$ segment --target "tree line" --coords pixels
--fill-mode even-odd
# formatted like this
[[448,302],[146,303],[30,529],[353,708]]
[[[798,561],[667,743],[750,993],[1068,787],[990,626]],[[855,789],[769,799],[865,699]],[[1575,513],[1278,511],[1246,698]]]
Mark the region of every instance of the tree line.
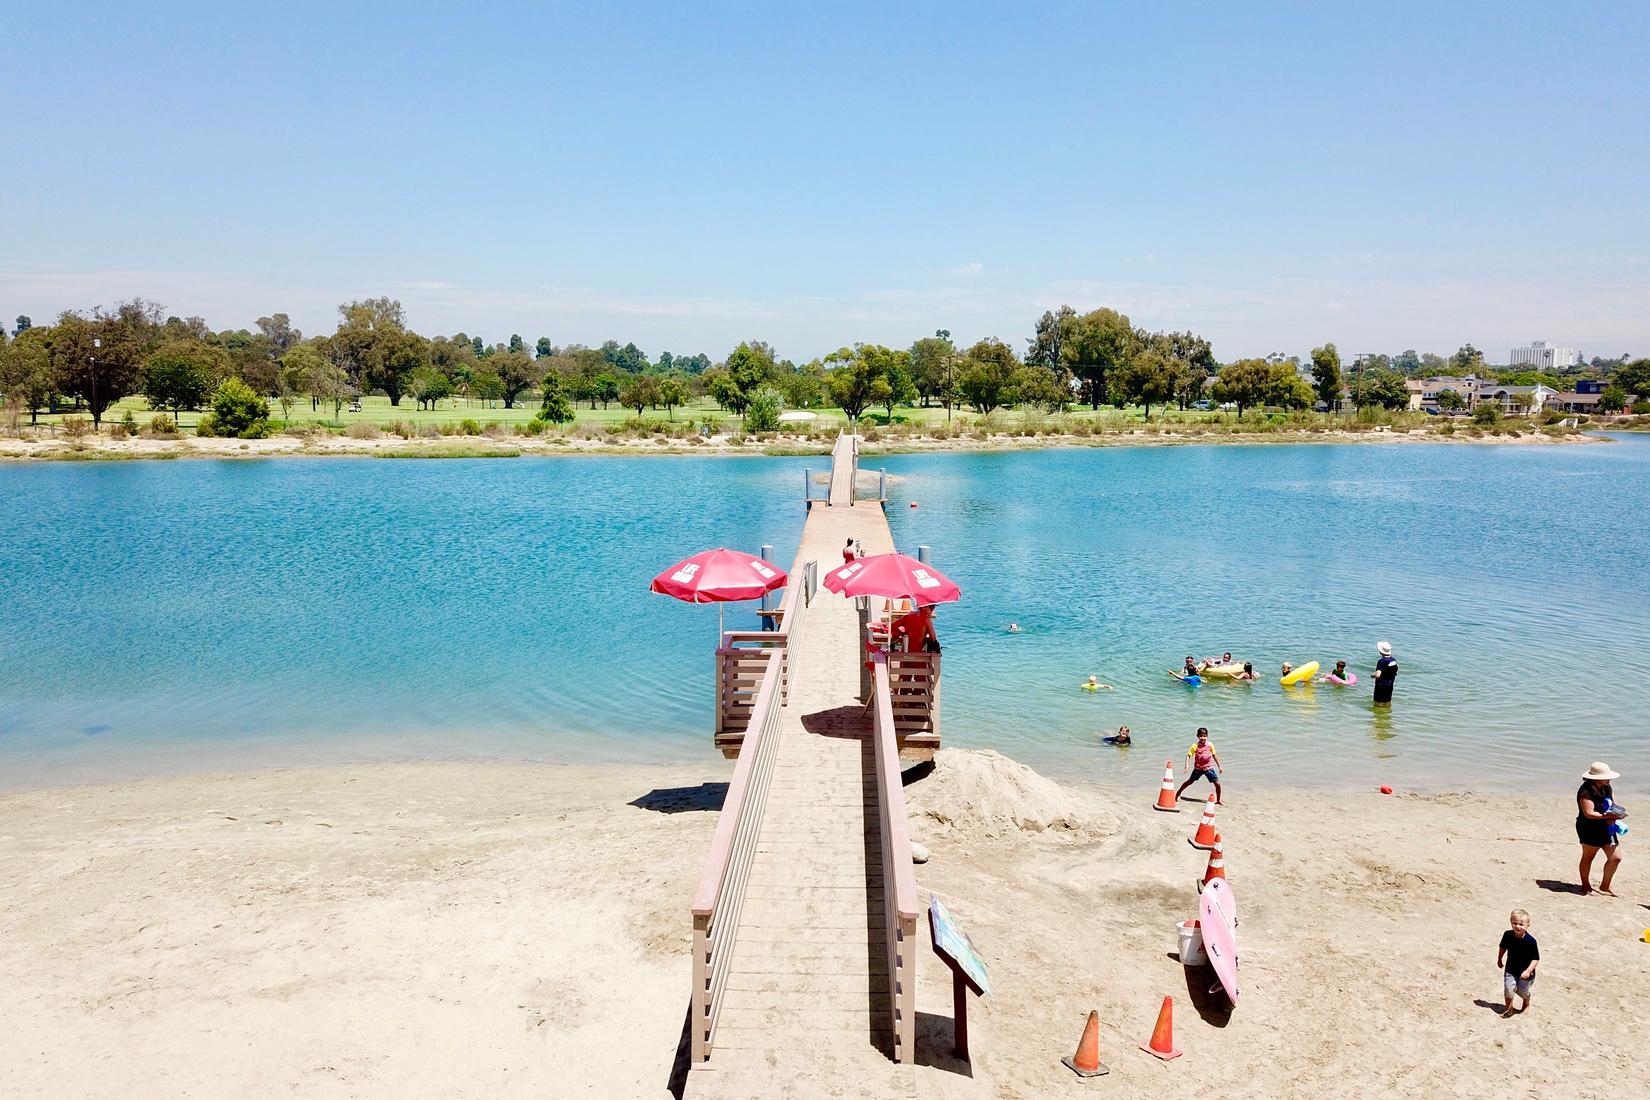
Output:
[[[530,348],[519,334],[492,345],[465,333],[426,337],[409,329],[400,302],[382,297],[343,303],[334,333],[305,337],[283,312],[257,319],[256,330],[212,330],[201,317],[178,318],[142,298],[88,311],[65,311],[51,325],[37,326],[20,316],[9,337],[0,326],[0,394],[33,417],[69,402],[100,424],[109,406],[130,395],[143,395],[153,409],[177,414],[209,405],[231,380],[237,384],[225,411],[251,400],[275,401],[287,419],[298,401],[339,416],[345,405],[373,391],[424,408],[454,396],[502,405],[537,402],[542,419],[565,423],[578,403],[668,412],[705,395],[758,431],[777,426],[780,410],[838,407],[854,418],[881,407],[891,419],[899,405],[969,407],[982,414],[1013,405],[1060,411],[1072,404],[1160,407],[1214,401],[1249,407],[1336,408],[1349,390],[1356,404],[1399,408],[1407,403],[1406,376],[1419,373],[1485,373],[1484,356],[1469,344],[1448,358],[1414,353],[1360,356],[1346,369],[1333,343],[1313,350],[1309,366],[1279,354],[1218,364],[1207,340],[1189,331],[1148,331],[1110,307],[1079,312],[1066,304],[1037,318],[1023,353],[994,336],[960,347],[945,329],[902,348],[857,342],[803,364],[783,359],[763,340],[741,342],[718,363],[704,353],[647,355],[633,343],[559,346],[542,336]],[[1609,367],[1628,392],[1650,393],[1650,361],[1623,358]]]

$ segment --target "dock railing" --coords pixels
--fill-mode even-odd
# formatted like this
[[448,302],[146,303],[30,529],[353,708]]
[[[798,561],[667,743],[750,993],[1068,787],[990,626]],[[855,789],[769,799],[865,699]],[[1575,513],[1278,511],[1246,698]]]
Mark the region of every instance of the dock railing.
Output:
[[790,640],[802,630],[808,602],[802,598],[803,583],[790,584],[782,604],[781,630],[747,633],[774,644],[765,649],[747,650],[725,647],[718,650],[718,662],[726,648],[738,653],[766,653],[752,699],[734,770],[692,902],[693,954],[691,1018],[691,1054],[693,1065],[707,1061],[712,1049],[751,863],[755,854],[780,735],[785,676],[789,667]]
[[893,1057],[896,1062],[910,1062],[914,1059],[915,1041],[918,895],[914,871],[892,701],[893,697],[886,654],[874,659],[873,737],[881,848],[890,999],[889,1008],[893,1039]]

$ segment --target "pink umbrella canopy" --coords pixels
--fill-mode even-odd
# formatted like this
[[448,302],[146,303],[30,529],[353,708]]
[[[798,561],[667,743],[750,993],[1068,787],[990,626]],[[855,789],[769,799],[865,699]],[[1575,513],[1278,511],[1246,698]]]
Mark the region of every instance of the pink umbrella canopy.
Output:
[[703,552],[685,559],[655,577],[651,584],[651,591],[665,594],[690,603],[730,602],[757,599],[768,592],[784,587],[788,579],[786,573],[769,562],[755,556],[729,549],[716,549]]
[[828,572],[822,583],[826,589],[847,597],[876,596],[891,598],[910,598],[917,607],[959,600],[962,592],[957,585],[933,567],[903,554],[894,553],[865,557]]

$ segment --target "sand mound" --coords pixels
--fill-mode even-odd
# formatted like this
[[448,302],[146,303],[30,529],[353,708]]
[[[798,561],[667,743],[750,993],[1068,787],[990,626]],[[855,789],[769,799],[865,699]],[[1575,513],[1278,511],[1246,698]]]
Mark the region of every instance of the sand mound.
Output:
[[992,751],[967,751],[948,747],[935,754],[933,772],[905,787],[909,814],[920,831],[932,831],[936,825],[953,834],[981,838],[1050,831],[1085,840],[1105,838],[1117,831],[1117,818],[1088,795],[1064,788],[1023,765]]

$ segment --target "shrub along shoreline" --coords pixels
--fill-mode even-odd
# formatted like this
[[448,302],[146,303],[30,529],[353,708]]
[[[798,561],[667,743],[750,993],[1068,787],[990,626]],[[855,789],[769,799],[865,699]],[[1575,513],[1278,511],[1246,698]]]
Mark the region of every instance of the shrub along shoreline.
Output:
[[[711,428],[703,422],[637,418],[617,422],[558,425],[538,420],[511,423],[470,418],[439,423],[267,425],[257,437],[183,435],[161,416],[153,426],[133,432],[24,431],[13,440],[0,440],[0,458],[76,460],[314,456],[472,458],[559,454],[727,454],[786,456],[827,454],[841,424],[828,422],[765,432],[740,432],[734,417]],[[1596,442],[1598,438],[1566,424],[1507,419],[1487,422],[1369,411],[1351,418],[1301,412],[1247,417],[1162,414],[1152,421],[1023,411],[956,417],[949,426],[861,421],[857,426],[868,451],[884,453],[1101,446],[1442,442],[1511,443]],[[1611,430],[1650,429],[1650,416],[1642,423],[1609,424]]]

